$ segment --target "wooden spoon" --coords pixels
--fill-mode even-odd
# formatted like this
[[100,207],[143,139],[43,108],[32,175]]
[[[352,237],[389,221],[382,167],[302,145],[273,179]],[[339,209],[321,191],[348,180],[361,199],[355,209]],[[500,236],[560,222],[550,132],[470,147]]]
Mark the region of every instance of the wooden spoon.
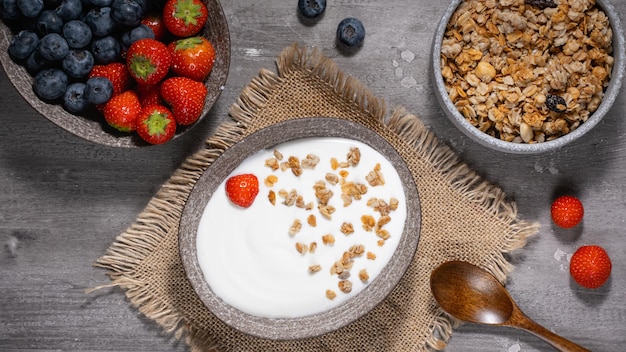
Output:
[[444,311],[460,320],[474,323],[513,327],[527,331],[540,338],[558,350],[575,352],[588,350],[556,334],[541,326],[526,316],[518,307],[502,284],[490,273],[470,263],[459,261],[451,261],[442,264],[431,273],[430,284],[435,299]]

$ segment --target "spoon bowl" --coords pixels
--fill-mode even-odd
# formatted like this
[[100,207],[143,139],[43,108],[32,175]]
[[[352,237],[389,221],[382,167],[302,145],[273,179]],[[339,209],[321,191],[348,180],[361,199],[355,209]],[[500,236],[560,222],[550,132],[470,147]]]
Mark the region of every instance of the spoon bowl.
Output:
[[480,324],[507,326],[524,330],[542,339],[558,350],[563,351],[579,352],[588,350],[554,333],[538,324],[526,316],[519,308],[503,285],[491,274],[478,266],[462,261],[451,261],[442,264],[431,273],[430,282],[433,295],[436,301],[446,313],[460,320]]

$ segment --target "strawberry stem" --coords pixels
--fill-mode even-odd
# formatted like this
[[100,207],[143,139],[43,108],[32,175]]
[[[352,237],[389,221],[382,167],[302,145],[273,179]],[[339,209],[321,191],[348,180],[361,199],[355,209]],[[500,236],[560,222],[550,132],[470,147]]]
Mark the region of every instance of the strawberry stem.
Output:
[[195,36],[197,37],[192,37],[183,39],[176,41],[176,48],[177,50],[181,50],[193,48],[203,43],[203,42],[202,38]]
[[194,2],[194,0],[181,0],[177,2],[175,9],[175,17],[182,20],[186,25],[197,25],[197,17],[201,16],[201,5]]
[[148,57],[141,55],[136,55],[131,59],[130,66],[130,70],[138,77],[142,79],[146,79],[152,74],[156,71],[156,67]]
[[169,116],[168,114],[159,112],[158,110],[154,110],[148,118],[143,123],[148,127],[148,131],[151,136],[161,135],[166,134],[166,129],[169,124],[174,122]]

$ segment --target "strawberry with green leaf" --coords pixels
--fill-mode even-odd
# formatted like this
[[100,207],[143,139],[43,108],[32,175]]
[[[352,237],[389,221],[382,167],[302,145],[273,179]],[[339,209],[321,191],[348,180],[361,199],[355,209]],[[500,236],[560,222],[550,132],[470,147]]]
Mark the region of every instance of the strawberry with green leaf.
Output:
[[151,144],[162,144],[172,139],[176,131],[176,122],[172,112],[164,106],[160,105],[148,105],[143,108],[140,115],[137,120],[136,126],[136,130],[139,136],[145,141]]
[[188,125],[192,124],[198,120],[202,113],[204,108],[207,89],[204,84],[186,77],[177,76],[168,78],[161,84],[160,92],[162,97],[170,107],[178,124],[183,125]]
[[126,57],[126,64],[131,76],[140,84],[154,84],[159,82],[166,76],[169,71],[171,60],[170,54],[165,44],[154,39],[149,38],[145,38],[135,41],[129,48]]
[[204,81],[211,71],[215,61],[215,51],[213,46],[206,38],[199,36],[192,37],[181,39],[171,42],[168,46],[172,60],[171,67],[172,71],[177,75],[187,77],[199,81]]
[[162,18],[164,24],[168,31],[178,37],[189,37],[198,34],[205,24],[208,17],[208,10],[205,4],[200,0],[168,0],[164,6]]

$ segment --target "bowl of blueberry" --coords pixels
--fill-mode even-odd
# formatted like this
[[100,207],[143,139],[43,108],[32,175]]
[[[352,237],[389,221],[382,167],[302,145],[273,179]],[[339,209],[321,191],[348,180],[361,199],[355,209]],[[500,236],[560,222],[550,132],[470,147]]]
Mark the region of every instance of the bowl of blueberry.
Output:
[[107,146],[132,148],[164,143],[183,134],[204,118],[220,95],[227,78],[230,62],[230,34],[225,16],[218,0],[0,0],[0,61],[14,87],[35,110],[61,128],[88,141]]

